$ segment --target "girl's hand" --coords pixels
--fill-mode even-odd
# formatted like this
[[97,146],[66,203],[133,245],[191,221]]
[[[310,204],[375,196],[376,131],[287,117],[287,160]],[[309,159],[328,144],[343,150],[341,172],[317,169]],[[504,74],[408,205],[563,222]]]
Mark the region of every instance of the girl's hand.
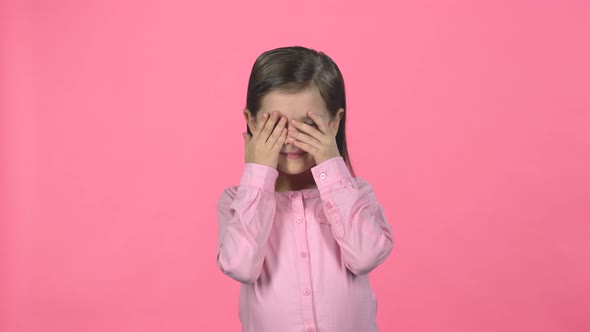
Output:
[[242,134],[245,139],[245,163],[255,163],[272,167],[277,168],[280,151],[286,139],[286,135],[287,129],[285,129],[286,119],[283,115],[275,128],[279,114],[275,110],[269,118],[268,112],[263,114],[263,118],[253,131],[251,127],[252,137],[247,133]]
[[336,141],[337,127],[335,129],[335,122],[329,122],[321,116],[316,114],[311,111],[307,111],[309,116],[315,122],[315,126],[300,122],[293,119],[290,123],[298,130],[296,131],[289,129],[288,137],[294,140],[293,143],[296,146],[312,155],[314,158],[317,165],[331,158],[340,156]]

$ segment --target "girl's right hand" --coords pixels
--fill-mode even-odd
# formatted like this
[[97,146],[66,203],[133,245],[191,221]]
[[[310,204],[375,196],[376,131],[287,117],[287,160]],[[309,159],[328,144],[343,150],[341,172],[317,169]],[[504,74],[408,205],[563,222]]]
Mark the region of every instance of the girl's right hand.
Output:
[[276,126],[275,125],[279,116],[278,111],[274,111],[270,117],[264,112],[263,118],[254,130],[251,129],[252,137],[247,133],[242,134],[245,139],[245,163],[255,163],[277,168],[280,151],[287,137],[287,130],[285,127],[287,120],[283,115]]

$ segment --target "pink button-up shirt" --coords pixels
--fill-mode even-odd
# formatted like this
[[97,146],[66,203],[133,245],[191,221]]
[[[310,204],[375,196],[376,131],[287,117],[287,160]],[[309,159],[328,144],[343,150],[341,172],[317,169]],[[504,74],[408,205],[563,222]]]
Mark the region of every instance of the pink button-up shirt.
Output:
[[376,199],[372,187],[360,177],[352,177],[342,157],[335,157],[310,168],[318,188],[286,192],[275,192],[275,181],[278,176],[278,170],[268,166],[252,163],[246,163],[239,185],[226,188],[217,204],[219,228],[217,250],[217,265],[222,272],[241,283],[239,302],[239,318],[244,332],[366,332],[379,331],[376,323],[377,301],[367,274],[388,258],[393,246],[392,231],[381,206]]

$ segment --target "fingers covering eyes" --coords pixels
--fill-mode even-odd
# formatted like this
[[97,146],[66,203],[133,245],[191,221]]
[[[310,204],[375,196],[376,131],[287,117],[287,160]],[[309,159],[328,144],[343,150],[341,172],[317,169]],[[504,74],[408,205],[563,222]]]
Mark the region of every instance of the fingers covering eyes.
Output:
[[274,145],[274,144],[280,136],[284,133],[283,130],[285,129],[286,119],[285,117],[281,117],[277,123],[277,119],[273,119],[267,126],[269,131],[272,130],[271,136],[267,136],[266,142],[269,142]]

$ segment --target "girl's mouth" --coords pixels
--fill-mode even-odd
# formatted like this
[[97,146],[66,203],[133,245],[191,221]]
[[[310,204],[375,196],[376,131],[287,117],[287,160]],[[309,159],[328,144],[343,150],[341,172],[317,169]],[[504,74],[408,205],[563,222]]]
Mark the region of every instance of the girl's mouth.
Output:
[[297,153],[281,153],[281,155],[283,155],[288,159],[298,159],[302,157],[307,153],[305,152],[299,152]]

